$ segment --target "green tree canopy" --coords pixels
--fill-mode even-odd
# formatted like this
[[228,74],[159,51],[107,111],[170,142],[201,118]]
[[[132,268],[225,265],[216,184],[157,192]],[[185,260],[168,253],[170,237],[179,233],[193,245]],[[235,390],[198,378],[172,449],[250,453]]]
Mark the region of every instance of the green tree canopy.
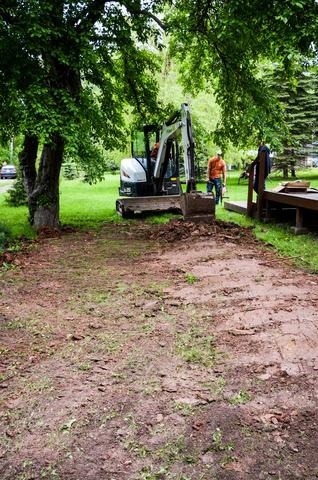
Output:
[[229,139],[238,144],[242,144],[252,137],[271,136],[273,125],[282,121],[281,110],[266,84],[258,74],[260,63],[268,58],[284,65],[285,69],[291,69],[294,59],[301,52],[308,56],[317,54],[318,4],[313,0],[290,0],[286,1],[268,0],[203,0],[192,2],[185,0],[176,0],[168,18],[169,31],[172,37],[171,52],[178,60],[184,85],[194,91],[210,86],[215,91],[221,110],[221,119],[216,134],[219,139],[218,143]]
[[[158,67],[155,55],[145,45],[148,40],[155,42],[158,37],[158,26],[161,22],[155,16],[154,3],[159,6],[160,2],[149,2],[142,8],[139,1],[117,2],[90,0],[82,2],[56,0],[4,0],[0,7],[0,87],[1,115],[0,127],[3,137],[22,132],[25,136],[24,148],[20,157],[29,199],[31,219],[37,225],[58,225],[58,181],[62,159],[65,148],[78,158],[89,179],[101,177],[104,172],[102,157],[99,153],[100,141],[106,149],[117,148],[125,137],[124,113],[128,105],[132,105],[135,112],[142,116],[149,110],[155,110],[157,90],[156,82],[152,74]],[[34,166],[40,143],[43,148],[38,172]]]

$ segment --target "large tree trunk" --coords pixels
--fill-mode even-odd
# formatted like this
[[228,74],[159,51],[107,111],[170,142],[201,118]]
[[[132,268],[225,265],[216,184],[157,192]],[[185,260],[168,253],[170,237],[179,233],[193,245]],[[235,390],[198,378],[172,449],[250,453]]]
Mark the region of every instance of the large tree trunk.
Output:
[[30,197],[29,207],[31,222],[36,230],[44,227],[55,228],[59,228],[59,177],[63,158],[64,146],[64,139],[58,134],[51,136],[51,141],[43,146],[39,169],[34,188]]
[[36,177],[36,162],[38,147],[38,140],[37,136],[33,135],[26,134],[24,139],[23,148],[19,155],[19,160],[23,178],[24,187],[29,199],[35,185]]

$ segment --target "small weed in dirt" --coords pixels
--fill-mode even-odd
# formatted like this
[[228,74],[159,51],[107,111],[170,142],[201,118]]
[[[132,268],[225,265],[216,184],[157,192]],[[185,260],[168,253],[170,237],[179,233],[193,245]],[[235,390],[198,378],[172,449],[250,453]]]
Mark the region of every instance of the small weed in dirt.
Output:
[[242,426],[241,429],[242,434],[246,437],[252,437],[254,432],[253,432],[252,428],[246,425],[247,426]]
[[184,416],[188,416],[192,414],[193,413],[193,409],[192,405],[181,402],[175,401],[174,408],[175,411],[179,412]]
[[227,465],[231,463],[237,462],[238,460],[239,459],[235,456],[229,455],[224,455],[219,462],[220,466],[224,468]]
[[73,418],[74,419],[70,419],[67,423],[66,421],[60,428],[60,431],[65,432],[69,432],[73,426],[76,422],[77,420]]
[[206,335],[205,331],[194,325],[185,333],[177,335],[176,347],[179,354],[186,362],[201,364],[206,367],[210,367],[214,365],[216,361],[218,353],[216,349],[214,336]]
[[226,385],[226,381],[223,377],[219,377],[221,378],[218,378],[216,382],[217,384],[217,388],[216,393],[219,394],[223,393],[225,385]]
[[185,275],[185,279],[187,283],[191,285],[198,281],[198,279],[195,275],[190,273],[186,273]]
[[41,328],[38,328],[38,321],[29,316],[24,320],[14,320],[9,322],[4,325],[4,328],[8,329],[17,330],[24,329],[30,332],[31,333],[37,334],[41,334],[42,330],[51,330],[51,328],[48,324],[42,323],[41,324]]
[[116,353],[122,346],[121,342],[112,335],[111,334],[103,333],[99,333],[95,336],[98,341],[98,345],[99,349],[107,352],[108,353]]
[[138,425],[136,421],[132,412],[129,412],[125,415],[124,419],[125,423],[129,426],[130,429],[135,431],[138,430]]
[[115,379],[115,383],[120,383],[126,380],[127,379],[127,375],[121,372],[114,372],[110,375]]
[[21,269],[18,266],[11,263],[9,263],[3,262],[0,268],[0,276],[4,275],[6,272],[11,271],[17,271]]
[[18,329],[22,329],[26,328],[26,326],[24,322],[18,320],[14,320],[9,322],[4,325],[4,328],[12,330]]
[[150,323],[141,325],[141,331],[146,334],[151,333],[154,331],[155,327],[153,324],[148,324]]
[[30,480],[34,478],[35,478],[33,468],[34,470],[34,465],[32,460],[30,459],[26,459],[22,461],[20,468],[20,473],[19,473],[15,476],[15,480]]
[[230,404],[235,406],[237,405],[244,404],[248,402],[252,399],[251,395],[247,392],[243,390],[240,390],[237,394],[233,396],[228,400]]
[[117,282],[116,287],[116,292],[119,293],[125,293],[130,290],[130,285],[124,282]]
[[137,456],[141,458],[145,458],[147,456],[151,454],[151,451],[147,446],[143,445],[136,440],[131,438],[124,441],[123,445],[126,450],[128,450],[133,453]]
[[53,383],[51,379],[47,377],[42,378],[38,380],[32,381],[27,382],[25,385],[27,389],[36,392],[42,392],[46,390],[50,390],[53,389]]
[[100,427],[104,427],[108,422],[115,418],[119,416],[119,413],[115,411],[113,411],[106,415],[103,415],[100,419]]
[[171,314],[164,313],[163,316],[163,320],[166,322],[172,323],[176,322],[176,316]]
[[131,250],[127,252],[128,258],[132,259],[136,258],[140,256],[142,252],[137,250]]
[[78,369],[81,371],[88,371],[92,369],[92,364],[89,362],[84,362],[79,365],[78,364]]
[[40,471],[40,477],[41,479],[54,480],[59,480],[60,478],[60,476],[57,471],[55,466],[51,465],[50,465],[46,467],[42,467]]
[[160,382],[156,379],[151,379],[143,382],[144,387],[143,392],[144,395],[148,396],[160,391],[161,390],[160,386]]
[[22,465],[23,469],[33,466],[33,461],[30,459],[25,459],[22,463]]
[[181,459],[184,453],[186,448],[185,439],[183,435],[179,435],[175,440],[168,442],[155,451],[155,455],[166,464],[172,464]]
[[170,282],[165,279],[166,280],[162,280],[162,282],[157,282],[153,281],[148,283],[145,287],[144,289],[145,293],[146,293],[160,297],[164,296],[164,289],[169,287],[170,286]]
[[217,395],[222,395],[226,384],[226,380],[222,377],[221,377],[216,380],[212,382],[206,382],[202,383],[202,386],[208,389],[212,394]]
[[[33,346],[31,350],[33,351],[31,352],[37,353],[44,354],[46,353],[46,349],[43,347],[36,345],[37,346]],[[28,355],[25,353],[23,353],[23,355]]]
[[111,293],[109,292],[99,292],[93,291],[89,293],[87,298],[85,299],[87,300],[95,303],[102,304],[107,304],[110,299],[111,295]]
[[160,467],[158,470],[151,466],[152,467],[143,467],[141,471],[139,472],[140,476],[140,480],[163,480],[166,478],[166,474],[168,473],[167,469],[164,467]]
[[216,428],[212,435],[212,442],[211,449],[215,451],[215,452],[232,451],[234,450],[234,445],[232,442],[228,443],[224,443],[223,440],[223,434],[221,429],[220,428]]
[[10,350],[8,348],[4,347],[0,347],[0,355],[4,355],[8,354]]

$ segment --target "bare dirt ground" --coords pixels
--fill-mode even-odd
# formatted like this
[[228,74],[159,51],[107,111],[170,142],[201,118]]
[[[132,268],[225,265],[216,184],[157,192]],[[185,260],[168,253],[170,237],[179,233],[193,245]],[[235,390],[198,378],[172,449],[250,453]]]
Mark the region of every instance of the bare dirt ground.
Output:
[[318,371],[318,278],[294,267],[254,240],[250,231],[228,226],[195,227],[177,223],[165,226],[107,226],[98,232],[70,233],[60,237],[43,239],[27,253],[20,254],[0,277],[1,376],[0,476],[2,480],[56,479],[65,480],[129,480],[316,479],[318,475],[317,375]]

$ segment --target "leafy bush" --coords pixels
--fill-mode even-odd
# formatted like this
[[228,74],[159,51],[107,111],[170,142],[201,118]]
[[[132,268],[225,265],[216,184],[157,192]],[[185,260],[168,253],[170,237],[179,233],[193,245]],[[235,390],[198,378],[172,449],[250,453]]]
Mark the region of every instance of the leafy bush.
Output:
[[27,205],[28,202],[27,195],[25,191],[24,185],[21,172],[17,168],[17,178],[13,186],[8,192],[6,197],[6,201],[9,205],[17,207],[23,205]]
[[1,252],[5,249],[9,242],[11,238],[11,235],[9,230],[7,227],[0,223],[0,252]]

